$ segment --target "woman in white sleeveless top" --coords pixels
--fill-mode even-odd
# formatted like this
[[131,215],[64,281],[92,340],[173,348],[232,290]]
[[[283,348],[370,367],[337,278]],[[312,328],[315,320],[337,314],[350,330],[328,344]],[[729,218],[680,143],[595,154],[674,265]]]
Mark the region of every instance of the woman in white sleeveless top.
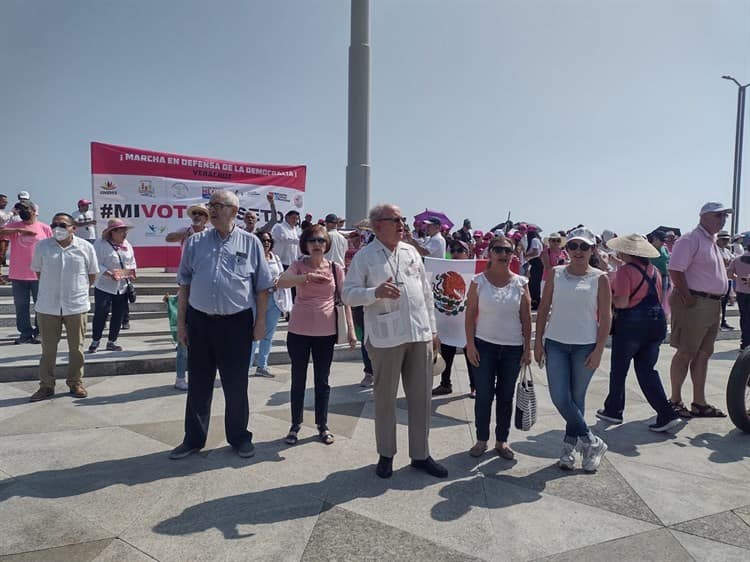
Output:
[[468,453],[477,458],[487,450],[493,397],[496,401],[495,450],[502,458],[514,459],[514,453],[507,443],[513,406],[514,389],[521,365],[528,365],[531,361],[531,300],[526,278],[515,274],[508,269],[515,246],[508,238],[498,237],[491,241],[489,247],[489,263],[485,272],[476,276],[472,282],[468,292],[465,319],[467,360],[474,366],[474,383],[476,388],[475,419],[477,442]]
[[566,249],[571,260],[569,265],[556,267],[546,284],[538,312],[534,353],[536,361],[543,367],[546,358],[546,367],[549,389],[553,403],[566,422],[563,450],[558,464],[561,468],[569,470],[575,466],[577,449],[583,453],[583,470],[590,472],[596,471],[607,448],[603,440],[593,435],[585,421],[584,414],[585,396],[593,374],[600,363],[603,350],[609,334],[611,319],[611,295],[609,282],[606,273],[592,267],[588,263],[596,244],[595,236],[588,228],[577,228],[568,234]]

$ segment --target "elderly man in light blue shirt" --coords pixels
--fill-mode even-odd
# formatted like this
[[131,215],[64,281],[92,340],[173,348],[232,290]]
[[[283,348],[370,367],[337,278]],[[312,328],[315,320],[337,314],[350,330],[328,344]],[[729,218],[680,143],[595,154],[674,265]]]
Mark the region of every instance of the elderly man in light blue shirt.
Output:
[[255,236],[234,225],[240,202],[234,193],[222,190],[213,193],[207,206],[213,228],[191,236],[185,244],[177,279],[179,284],[177,334],[178,342],[188,347],[188,364],[190,375],[186,412],[185,437],[182,443],[169,454],[171,459],[181,459],[205,447],[210,418],[210,408],[216,372],[218,367],[225,399],[225,426],[227,442],[244,458],[253,456],[252,433],[248,432],[249,408],[247,392],[251,342],[264,336],[268,291],[273,285],[260,240]]

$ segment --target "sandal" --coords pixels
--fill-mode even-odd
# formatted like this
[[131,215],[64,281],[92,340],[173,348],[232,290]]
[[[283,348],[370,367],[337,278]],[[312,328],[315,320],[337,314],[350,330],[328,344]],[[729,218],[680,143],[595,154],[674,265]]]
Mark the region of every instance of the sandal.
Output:
[[507,460],[514,460],[515,456],[514,451],[507,445],[504,447],[496,443],[495,450],[499,456]]
[[477,441],[474,446],[471,447],[469,451],[470,456],[475,457],[480,457],[487,449],[487,442]]
[[333,444],[333,443],[335,439],[334,435],[329,431],[327,430],[322,430],[324,431],[320,431],[319,436],[320,439],[324,444],[329,445]]
[[298,441],[298,437],[299,427],[295,427],[293,426],[285,438],[285,442],[290,445],[295,445]]
[[721,418],[726,417],[726,414],[714,406],[709,404],[701,405],[694,402],[691,405],[691,414],[693,417],[716,418]]
[[692,412],[686,408],[683,402],[672,402],[671,399],[668,403],[676,414],[680,417],[684,419],[688,419],[693,417]]

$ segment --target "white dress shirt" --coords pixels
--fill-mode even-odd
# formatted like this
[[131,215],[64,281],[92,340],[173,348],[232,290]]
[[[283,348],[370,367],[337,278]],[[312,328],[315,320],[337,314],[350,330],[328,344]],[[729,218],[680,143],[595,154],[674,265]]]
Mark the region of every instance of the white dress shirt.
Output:
[[71,243],[66,247],[62,247],[53,237],[39,241],[35,248],[30,268],[39,274],[40,278],[38,296],[35,305],[36,312],[49,315],[64,316],[84,313],[90,309],[89,290],[89,275],[98,273],[98,262],[93,246],[83,239],[74,236]]
[[329,230],[328,233],[331,243],[330,249],[325,255],[326,259],[334,262],[341,266],[342,269],[345,268],[345,255],[348,248],[348,240],[340,233],[335,229],[333,230]]
[[427,238],[421,243],[422,247],[429,252],[429,257],[443,259],[445,259],[446,251],[446,240],[439,232],[434,235]]
[[[118,251],[106,240],[100,238],[95,241],[94,246],[99,263],[101,272],[95,282],[95,287],[104,292],[115,295],[122,294],[126,291],[127,279],[116,280],[104,273],[109,270],[123,269],[123,265],[125,269],[136,269],[136,263],[132,246],[126,240]],[[123,264],[119,263],[121,257]]]
[[[406,343],[430,341],[436,330],[432,289],[428,282],[421,257],[413,246],[400,241],[393,253],[376,239],[356,253],[349,267],[344,283],[342,296],[344,303],[350,306],[364,306],[365,334],[371,345],[378,348],[393,347]],[[398,285],[401,293],[399,299],[380,299],[375,296],[376,287],[389,279]]]
[[275,224],[271,230],[271,235],[274,241],[274,251],[279,257],[284,266],[288,266],[299,258],[299,240],[302,232],[298,226],[292,226],[285,220],[282,222]]

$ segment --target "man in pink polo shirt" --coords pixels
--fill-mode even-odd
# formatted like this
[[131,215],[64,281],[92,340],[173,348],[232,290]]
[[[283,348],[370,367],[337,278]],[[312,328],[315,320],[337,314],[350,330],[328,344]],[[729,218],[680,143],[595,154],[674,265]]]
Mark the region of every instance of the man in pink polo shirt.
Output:
[[[672,313],[670,343],[676,350],[672,360],[670,372],[672,390],[671,403],[680,417],[726,417],[722,411],[706,402],[705,389],[708,361],[713,352],[715,339],[719,330],[721,311],[721,299],[727,290],[728,280],[723,260],[716,243],[716,235],[723,227],[732,209],[718,202],[708,202],[701,208],[699,225],[695,229],[679,238],[674,245],[668,268],[674,288],[670,301]],[[693,385],[693,400],[690,410],[686,408],[681,397],[681,391],[689,368]]]

